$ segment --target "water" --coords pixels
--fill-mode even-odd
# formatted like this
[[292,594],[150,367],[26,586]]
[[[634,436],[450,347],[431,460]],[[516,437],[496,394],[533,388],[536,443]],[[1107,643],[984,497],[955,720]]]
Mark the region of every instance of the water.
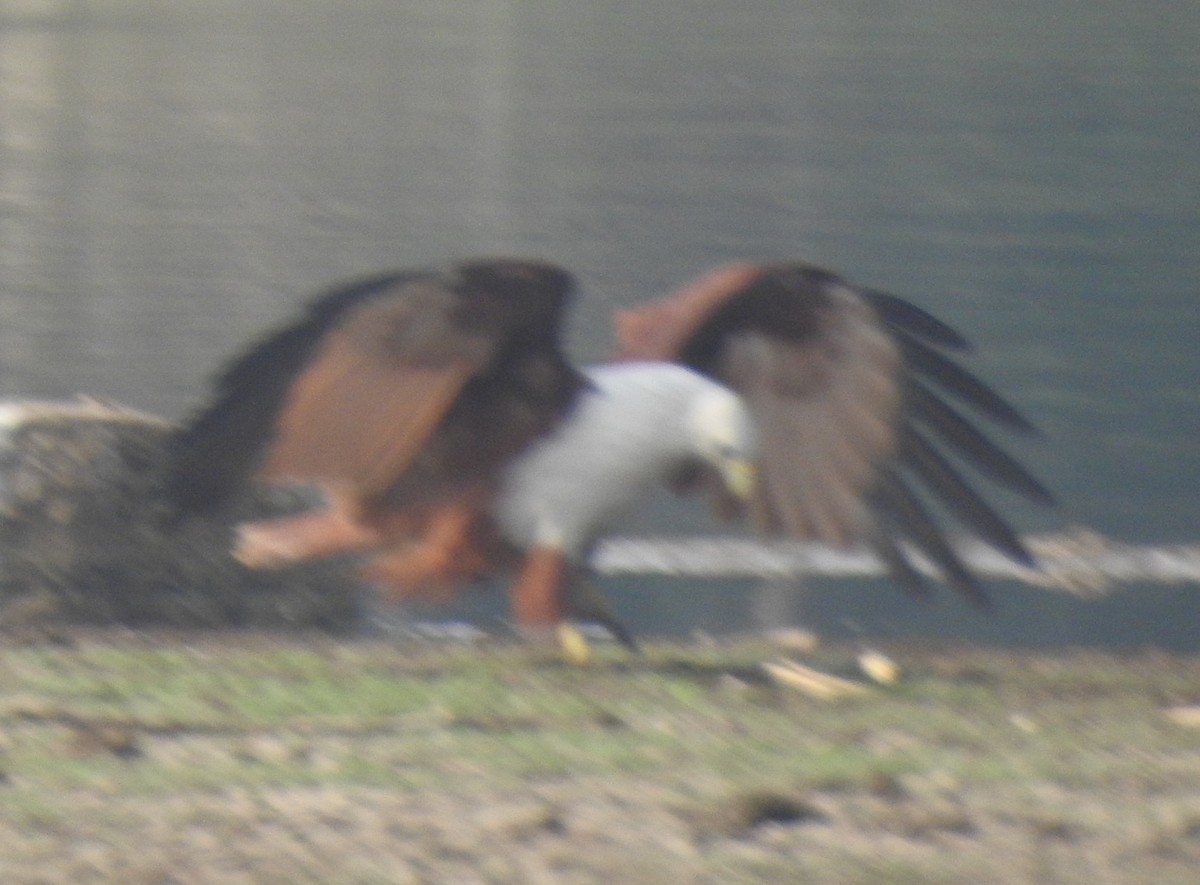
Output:
[[[1018,447],[1066,503],[1065,517],[1130,541],[1193,541],[1200,494],[1200,356],[1196,299],[1200,283],[1200,9],[1193,2],[991,3],[970,2],[625,4],[608,0],[377,3],[211,2],[188,4],[24,0],[0,4],[0,394],[62,397],[81,390],[173,417],[187,412],[219,360],[324,283],[364,272],[487,252],[548,256],[577,271],[583,284],[571,340],[581,360],[605,353],[608,314],[729,257],[803,257],[912,298],[969,332],[980,346],[976,367],[1007,390],[1045,431],[1044,441]],[[1039,630],[1063,641],[1085,641],[1127,623],[1136,642],[1196,621],[1195,591],[1126,593],[1114,606],[1039,615]],[[808,611],[885,630],[908,618],[918,630],[970,629],[985,622],[953,606],[906,609],[875,585],[817,593]],[[1021,634],[1039,590],[987,622]],[[680,601],[640,603],[636,588],[625,596],[669,622]],[[644,525],[679,519],[673,509],[653,507]],[[1052,524],[1021,510],[1028,528]]]

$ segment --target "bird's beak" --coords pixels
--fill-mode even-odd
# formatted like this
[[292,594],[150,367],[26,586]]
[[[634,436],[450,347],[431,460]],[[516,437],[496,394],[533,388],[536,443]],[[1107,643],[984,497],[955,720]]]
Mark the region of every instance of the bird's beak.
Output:
[[745,459],[738,458],[723,461],[721,471],[723,480],[726,487],[730,493],[740,500],[749,500],[757,489],[758,473],[757,465],[752,461]]

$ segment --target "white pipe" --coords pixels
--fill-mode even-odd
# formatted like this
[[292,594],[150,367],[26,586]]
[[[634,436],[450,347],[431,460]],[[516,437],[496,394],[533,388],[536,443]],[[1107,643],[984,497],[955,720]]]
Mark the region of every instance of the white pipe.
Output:
[[[840,550],[818,544],[715,537],[686,537],[678,538],[614,538],[600,544],[590,562],[597,571],[608,574],[652,574],[712,578],[794,578],[806,575],[851,576],[878,576],[886,572],[881,561],[863,546]],[[966,539],[955,546],[966,564],[982,577],[1010,579],[1087,596],[1108,594],[1118,583],[1143,582],[1171,584],[1200,582],[1200,545],[1133,545],[1113,540],[1083,527],[1058,534],[1026,537],[1025,542],[1036,557],[1041,568],[1034,570],[1013,562],[981,542]],[[931,576],[937,572],[921,555],[912,556],[913,565]]]

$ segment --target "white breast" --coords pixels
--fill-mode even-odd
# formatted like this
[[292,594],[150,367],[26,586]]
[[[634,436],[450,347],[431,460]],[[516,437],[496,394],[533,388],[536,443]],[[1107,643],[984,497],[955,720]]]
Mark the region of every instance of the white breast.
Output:
[[586,373],[592,384],[556,431],[530,448],[507,469],[495,506],[497,521],[506,538],[521,547],[555,546],[572,555],[582,555],[601,532],[608,530],[633,503],[659,484],[672,469],[695,455],[687,421],[690,402],[701,392],[719,385],[684,367],[669,363],[621,363],[590,368]]

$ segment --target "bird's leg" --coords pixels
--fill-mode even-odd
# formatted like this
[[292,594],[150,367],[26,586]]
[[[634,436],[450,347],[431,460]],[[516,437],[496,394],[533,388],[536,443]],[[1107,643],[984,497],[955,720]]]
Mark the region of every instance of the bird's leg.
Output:
[[233,555],[238,561],[252,568],[280,567],[296,561],[364,550],[378,545],[381,541],[380,532],[363,523],[360,509],[342,496],[330,493],[328,507],[291,516],[242,524],[238,528]]
[[571,624],[565,620],[565,587],[570,567],[561,550],[551,547],[536,547],[528,553],[511,592],[511,605],[516,624],[527,639],[537,643],[556,640],[563,657],[576,664],[586,663],[590,657],[590,647],[584,636]]
[[[485,569],[488,564],[473,543],[474,527],[478,517],[478,508],[473,501],[461,501],[437,509],[427,519],[419,536],[414,538],[411,526],[402,535],[403,541],[372,558],[364,570],[364,576],[389,588],[398,596],[412,595],[415,591],[427,596],[451,596],[461,582]],[[382,530],[384,535],[397,534],[387,530],[386,525]]]
[[564,614],[563,595],[563,585],[566,575],[565,557],[559,549],[547,547],[536,547],[528,553],[511,591],[511,604],[515,622],[524,630],[538,632],[548,632],[562,622]]
[[639,651],[629,631],[615,617],[606,600],[589,578],[585,567],[566,558],[556,547],[537,547],[528,553],[519,575],[513,586],[511,602],[515,621],[527,638],[538,642],[554,637],[564,656],[573,663],[584,663],[590,658],[590,648],[586,639],[566,618],[573,617],[596,623],[604,627],[630,651]]

